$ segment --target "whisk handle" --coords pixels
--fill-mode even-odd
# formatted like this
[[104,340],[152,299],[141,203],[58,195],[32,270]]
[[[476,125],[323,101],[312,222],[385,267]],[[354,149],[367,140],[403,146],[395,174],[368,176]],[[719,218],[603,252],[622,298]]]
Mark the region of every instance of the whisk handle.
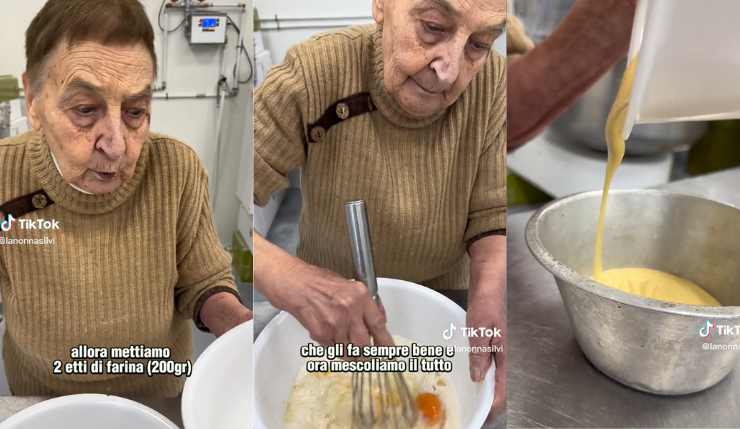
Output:
[[350,240],[356,279],[360,281],[367,286],[370,294],[374,299],[378,300],[378,289],[376,276],[374,268],[371,239],[366,205],[364,200],[357,200],[345,203],[346,218]]

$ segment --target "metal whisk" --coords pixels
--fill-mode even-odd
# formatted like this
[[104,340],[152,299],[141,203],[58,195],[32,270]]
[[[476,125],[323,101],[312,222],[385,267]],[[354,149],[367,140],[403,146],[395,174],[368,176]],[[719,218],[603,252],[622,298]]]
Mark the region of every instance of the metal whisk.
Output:
[[[392,428],[404,429],[413,427],[419,418],[414,399],[402,373],[352,373],[353,402],[352,417],[352,427],[357,429]],[[363,200],[346,202],[345,207],[356,277],[360,281],[365,284],[376,303],[381,304],[374,267],[370,234],[365,203]],[[376,403],[373,394],[375,390],[378,394]]]

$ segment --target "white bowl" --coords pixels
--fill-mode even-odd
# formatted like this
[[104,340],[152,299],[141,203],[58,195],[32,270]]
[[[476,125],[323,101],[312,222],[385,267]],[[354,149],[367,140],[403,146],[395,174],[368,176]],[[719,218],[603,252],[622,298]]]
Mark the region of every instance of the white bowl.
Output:
[[253,340],[253,322],[249,321],[237,326],[214,341],[201,355],[195,363],[192,374],[186,381],[182,399],[182,413],[185,429],[253,429],[252,415],[253,401],[253,368],[252,364]]
[[132,428],[143,429],[179,429],[171,421],[157,412],[139,403],[123,398],[99,394],[81,394],[60,397],[41,402],[21,411],[0,423],[0,429],[46,429],[50,428],[63,429],[128,429]]
[[[298,353],[301,345],[311,342],[308,332],[288,313],[282,312],[268,324],[255,343],[255,366],[258,370],[255,379],[256,396],[255,417],[256,429],[277,429],[283,427],[283,419],[289,396],[297,374],[305,361]],[[460,335],[455,335],[449,340],[443,339],[443,332],[453,324],[458,327],[465,326],[466,314],[464,310],[448,298],[435,291],[416,284],[399,280],[380,278],[378,282],[380,295],[386,310],[390,332],[421,344],[468,347],[468,340]],[[469,429],[480,429],[489,413],[493,399],[495,368],[491,368],[483,383],[473,383],[470,379],[468,353],[457,353],[453,359],[453,371],[448,377],[457,390],[460,405],[461,427]]]

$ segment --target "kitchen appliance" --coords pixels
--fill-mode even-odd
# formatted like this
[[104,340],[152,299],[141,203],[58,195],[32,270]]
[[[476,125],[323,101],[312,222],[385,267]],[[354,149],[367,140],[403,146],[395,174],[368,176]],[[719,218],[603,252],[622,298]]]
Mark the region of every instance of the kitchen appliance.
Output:
[[191,20],[190,25],[189,42],[192,44],[225,44],[226,40],[227,14],[223,13],[194,13],[188,18]]

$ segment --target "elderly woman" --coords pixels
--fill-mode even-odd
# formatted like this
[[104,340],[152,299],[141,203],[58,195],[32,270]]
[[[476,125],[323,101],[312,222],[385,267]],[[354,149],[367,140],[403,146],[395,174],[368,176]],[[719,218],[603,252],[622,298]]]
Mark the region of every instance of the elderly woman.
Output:
[[[255,95],[255,197],[259,206],[266,203],[271,193],[288,186],[287,173],[303,166],[299,258],[292,257],[261,237],[256,237],[255,286],[276,306],[291,313],[307,328],[313,339],[323,344],[342,343],[367,344],[372,336],[378,344],[390,341],[383,310],[374,304],[363,285],[352,281],[353,269],[343,208],[345,201],[364,198],[368,207],[377,275],[408,280],[437,289],[468,289],[468,326],[476,328],[505,328],[506,129],[505,60],[491,50],[493,42],[502,31],[506,20],[505,0],[373,0],[373,14],[376,24],[320,35],[289,50],[285,63],[273,69]],[[480,382],[491,364],[491,352],[471,354],[471,378]],[[496,409],[505,404],[504,353],[497,353]],[[475,347],[502,343],[502,338],[475,338],[471,342]]]
[[[11,228],[3,234],[9,244],[0,247],[0,283],[7,325],[4,340],[4,360],[10,388],[15,395],[50,395],[92,392],[155,396],[175,396],[182,390],[183,377],[130,374],[70,374],[54,361],[71,362],[70,349],[79,345],[103,348],[137,346],[170,348],[170,360],[181,362],[191,359],[191,318],[202,328],[218,335],[250,318],[250,311],[241,305],[230,270],[230,259],[216,237],[207,193],[206,174],[195,153],[184,144],[149,132],[153,80],[156,67],[152,29],[142,5],[137,0],[49,0],[32,22],[26,34],[27,69],[23,79],[32,132],[0,142],[0,212]],[[24,220],[53,220],[59,228],[32,230]]]

